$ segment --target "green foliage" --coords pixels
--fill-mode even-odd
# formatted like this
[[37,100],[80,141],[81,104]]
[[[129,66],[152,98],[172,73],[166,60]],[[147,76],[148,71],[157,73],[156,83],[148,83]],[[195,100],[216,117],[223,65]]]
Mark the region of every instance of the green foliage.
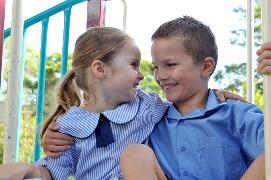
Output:
[[140,86],[141,88],[149,92],[154,92],[161,96],[161,97],[165,97],[165,96],[162,90],[159,85],[158,85],[154,79],[152,65],[150,61],[146,60],[142,60],[140,65],[140,69],[143,75],[144,75],[144,79],[145,80],[141,81]]
[[[259,1],[256,1],[256,2],[254,10],[254,35],[255,39],[254,43],[256,47],[260,46],[261,40],[261,5]],[[233,36],[232,36],[230,40],[232,45],[246,46],[246,36],[247,30],[242,27],[239,28],[231,31]],[[245,24],[246,22],[246,10],[241,7],[237,7],[233,9],[233,10],[239,18],[240,20],[240,24]]]
[[[37,132],[36,123],[36,104],[38,83],[39,63],[39,52],[35,50],[31,49],[27,49],[25,58],[24,79],[23,105],[22,112],[20,139],[19,161],[28,162],[33,162],[34,142],[35,133],[41,133]],[[53,101],[53,94],[56,94],[53,90],[55,85],[60,78],[61,57],[61,53],[54,53],[47,57],[46,62],[46,75],[45,94],[44,117],[46,118],[50,111],[50,107]],[[4,141],[4,125],[0,123],[0,164],[2,161]],[[4,71],[4,80],[8,80],[8,64],[5,64]],[[71,55],[69,55],[68,60],[68,65],[71,66]]]
[[[238,64],[226,65],[224,70],[218,70],[214,76],[214,80],[220,84],[222,89],[223,88],[226,90],[231,91],[240,95],[246,98],[247,90],[246,67],[246,63],[241,63],[243,64]],[[256,47],[260,47],[261,31],[261,5],[259,0],[256,0],[254,11],[254,35],[255,39],[254,44]],[[255,90],[255,103],[263,110],[263,79],[262,75],[255,72],[254,80]],[[233,36],[230,40],[233,45],[246,46],[246,29],[240,28],[235,30],[231,31]],[[245,24],[246,20],[246,10],[241,7],[237,7],[232,10],[239,16],[241,22]]]
[[4,163],[3,162],[3,154],[4,140],[4,131],[5,133],[4,127],[4,123],[0,123],[0,164]]
[[[246,98],[247,90],[246,67],[246,63],[240,63],[242,64],[237,64],[225,65],[225,69],[223,70],[218,70],[214,75],[214,80],[220,84],[221,88],[225,89],[226,90],[240,95]],[[254,80],[255,88],[255,104],[257,104],[262,110],[263,108],[263,78],[261,74],[255,72]]]
[[35,133],[40,133],[36,131],[36,120],[34,115],[33,117],[33,106],[24,106],[22,112],[21,128],[20,133],[20,138],[19,145],[20,147],[19,152],[19,156],[18,160],[22,162],[27,162],[32,163],[34,160],[33,154],[34,152],[34,143]]

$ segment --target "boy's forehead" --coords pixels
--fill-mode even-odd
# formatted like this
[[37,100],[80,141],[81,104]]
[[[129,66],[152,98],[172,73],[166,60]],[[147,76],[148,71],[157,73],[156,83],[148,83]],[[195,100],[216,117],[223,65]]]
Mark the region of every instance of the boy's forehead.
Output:
[[157,56],[161,57],[162,56],[170,56],[175,54],[175,55],[179,54],[180,55],[183,53],[185,53],[184,49],[180,41],[175,39],[158,39],[153,41],[151,49],[151,53],[153,58],[157,58]]
[[171,39],[162,38],[158,39],[157,39],[152,42],[152,49],[163,48],[174,48],[183,49],[183,45],[182,40],[174,38],[175,39]]

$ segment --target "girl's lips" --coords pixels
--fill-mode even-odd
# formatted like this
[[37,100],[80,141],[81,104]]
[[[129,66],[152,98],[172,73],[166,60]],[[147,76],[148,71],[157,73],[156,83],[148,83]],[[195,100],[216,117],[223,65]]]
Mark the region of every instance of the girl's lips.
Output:
[[136,84],[135,83],[133,87],[136,88],[139,86],[139,83]]

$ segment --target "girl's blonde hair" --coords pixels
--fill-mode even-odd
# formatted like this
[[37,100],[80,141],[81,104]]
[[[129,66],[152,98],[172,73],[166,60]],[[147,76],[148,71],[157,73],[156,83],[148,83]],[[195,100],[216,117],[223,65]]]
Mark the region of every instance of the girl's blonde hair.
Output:
[[[129,36],[120,30],[115,28],[109,27],[96,27],[88,30],[79,37],[76,42],[74,52],[73,51],[72,67],[71,71],[66,75],[60,85],[57,100],[57,106],[51,115],[44,124],[41,133],[41,137],[43,136],[50,123],[68,110],[72,106],[80,106],[82,102],[86,101],[90,91],[90,87],[88,87],[88,75],[87,68],[91,65],[94,60],[98,60],[102,61],[106,63],[110,61],[121,49],[128,42],[132,40]],[[83,92],[83,96],[80,96],[80,91]]]

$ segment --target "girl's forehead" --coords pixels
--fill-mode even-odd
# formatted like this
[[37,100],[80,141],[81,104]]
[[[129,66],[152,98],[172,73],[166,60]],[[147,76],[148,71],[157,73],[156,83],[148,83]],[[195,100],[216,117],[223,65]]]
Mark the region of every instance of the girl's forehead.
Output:
[[141,56],[141,54],[140,50],[136,44],[132,41],[131,42],[127,42],[123,47],[120,53],[124,54],[128,54],[126,55],[130,54],[130,55],[132,54],[136,56]]

